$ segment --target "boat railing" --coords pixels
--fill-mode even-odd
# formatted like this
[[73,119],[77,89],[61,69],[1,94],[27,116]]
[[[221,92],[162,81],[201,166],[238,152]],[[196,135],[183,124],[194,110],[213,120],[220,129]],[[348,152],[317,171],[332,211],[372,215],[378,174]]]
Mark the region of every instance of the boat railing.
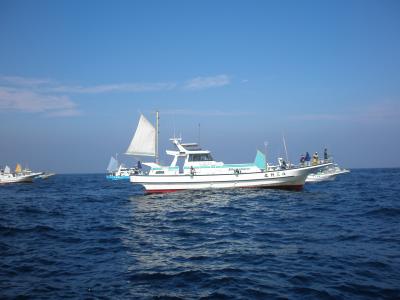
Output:
[[[321,159],[316,162],[311,161],[302,163],[297,164],[299,165],[291,164],[291,163],[285,168],[288,169],[295,169],[302,168],[306,167],[315,166],[321,165],[329,163],[333,163],[333,159],[331,158],[327,159]],[[277,167],[279,167],[278,165]]]

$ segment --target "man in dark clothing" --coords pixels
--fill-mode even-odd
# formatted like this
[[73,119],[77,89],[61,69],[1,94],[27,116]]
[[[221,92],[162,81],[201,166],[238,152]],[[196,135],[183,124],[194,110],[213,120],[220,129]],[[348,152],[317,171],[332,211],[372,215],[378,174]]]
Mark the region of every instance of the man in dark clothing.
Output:
[[305,162],[306,160],[306,165],[309,166],[310,166],[310,162],[311,158],[309,153],[307,152],[306,151]]
[[300,158],[300,162],[301,166],[304,166],[305,161],[305,157],[303,153]]

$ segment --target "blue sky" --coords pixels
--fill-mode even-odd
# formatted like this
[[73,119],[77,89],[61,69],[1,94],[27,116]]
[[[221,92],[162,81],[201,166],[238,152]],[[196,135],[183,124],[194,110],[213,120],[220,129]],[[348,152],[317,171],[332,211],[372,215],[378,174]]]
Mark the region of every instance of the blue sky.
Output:
[[[198,140],[198,123],[201,123],[201,145],[212,150],[216,159],[228,162],[248,162],[254,159],[256,148],[263,149],[264,141],[268,141],[268,159],[272,161],[283,155],[282,134],[286,137],[290,159],[297,162],[300,155],[306,151],[321,153],[326,146],[341,165],[348,167],[400,167],[400,1],[9,1],[1,0],[0,5],[0,130],[0,165],[22,163],[38,170],[50,170],[63,173],[80,172],[104,172],[111,154],[125,152],[136,127],[140,112],[152,119],[157,108],[160,112],[161,149],[165,150],[174,131],[189,142]],[[122,160],[133,163],[133,158],[120,155]]]

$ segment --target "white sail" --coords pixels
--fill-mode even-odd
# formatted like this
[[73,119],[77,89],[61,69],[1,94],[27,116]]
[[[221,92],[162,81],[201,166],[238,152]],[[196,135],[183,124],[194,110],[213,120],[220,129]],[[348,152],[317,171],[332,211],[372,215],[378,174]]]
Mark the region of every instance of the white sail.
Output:
[[7,174],[11,173],[9,172],[11,171],[9,166],[7,164],[4,170],[4,173]]
[[109,165],[108,163],[107,171],[111,173],[112,172],[116,171],[118,168],[118,161],[113,157],[111,157],[110,160]]
[[144,156],[156,156],[156,130],[154,126],[142,115],[141,116],[136,131],[132,140],[125,154],[131,155]]

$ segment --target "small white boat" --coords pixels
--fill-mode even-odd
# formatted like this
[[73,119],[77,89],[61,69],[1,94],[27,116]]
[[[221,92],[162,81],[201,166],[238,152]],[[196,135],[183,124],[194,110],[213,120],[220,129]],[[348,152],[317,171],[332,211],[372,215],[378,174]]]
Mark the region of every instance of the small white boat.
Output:
[[20,166],[18,163],[16,170],[20,172],[11,173],[10,169],[7,165],[5,168],[1,173],[0,171],[0,184],[17,183],[28,182],[32,182],[34,178],[38,176],[38,173],[25,174],[20,170]]
[[338,175],[343,174],[350,173],[350,170],[340,168],[337,164],[335,164],[328,167],[319,170],[318,172],[309,174],[306,180],[306,182],[315,182],[330,181],[334,181]]
[[[254,163],[242,164],[227,164],[216,161],[212,158],[210,151],[200,149],[196,143],[182,144],[180,138],[170,139],[178,150],[166,150],[167,154],[173,156],[170,166],[162,166],[157,162],[143,162],[143,165],[149,166],[151,171],[130,176],[130,183],[142,185],[147,193],[161,193],[185,190],[227,188],[274,188],[298,190],[303,188],[307,175],[332,164],[328,163],[315,166],[283,168],[279,167],[266,167],[265,155],[258,150]],[[127,154],[153,156],[158,157],[157,144],[157,131],[142,114],[137,129],[131,144],[128,149]],[[178,161],[183,159],[183,165],[179,168]]]
[[40,174],[42,175],[37,176],[37,178],[42,179],[46,179],[57,174],[53,173],[43,172],[45,173]]
[[107,170],[109,172],[106,177],[107,179],[112,180],[129,180],[130,176],[138,173],[138,169],[136,168],[128,168],[121,164],[119,165],[117,158],[111,157]]

